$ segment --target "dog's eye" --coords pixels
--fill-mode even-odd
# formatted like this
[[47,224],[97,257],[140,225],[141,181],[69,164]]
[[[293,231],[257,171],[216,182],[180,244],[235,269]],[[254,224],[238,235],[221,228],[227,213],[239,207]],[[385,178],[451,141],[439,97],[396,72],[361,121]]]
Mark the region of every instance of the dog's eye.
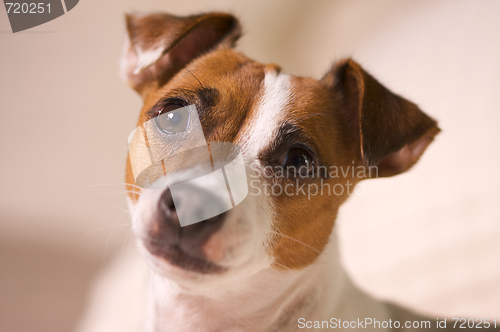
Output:
[[185,105],[179,104],[169,104],[162,109],[156,119],[159,129],[167,133],[172,134],[182,132],[187,130],[189,122],[189,113],[188,109]]
[[311,174],[314,170],[315,164],[315,160],[308,151],[302,148],[291,148],[284,156],[282,159],[282,166],[286,171],[289,176],[295,176],[306,177]]

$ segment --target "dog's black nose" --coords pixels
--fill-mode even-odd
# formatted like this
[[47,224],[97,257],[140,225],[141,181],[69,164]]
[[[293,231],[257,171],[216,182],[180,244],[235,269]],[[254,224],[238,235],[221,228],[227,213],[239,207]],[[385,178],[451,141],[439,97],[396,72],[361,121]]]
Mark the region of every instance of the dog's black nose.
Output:
[[[150,236],[154,242],[184,251],[188,255],[202,259],[204,259],[204,255],[202,251],[203,244],[222,226],[227,214],[227,211],[214,217],[187,226],[181,227],[179,220],[179,214],[184,213],[194,216],[201,214],[200,210],[203,209],[203,204],[206,204],[209,193],[204,192],[203,189],[195,188],[191,190],[184,190],[181,194],[176,196],[176,205],[174,202],[171,191],[168,187],[162,194],[158,203],[157,215],[150,227]],[[210,198],[210,204],[217,204],[211,196]]]

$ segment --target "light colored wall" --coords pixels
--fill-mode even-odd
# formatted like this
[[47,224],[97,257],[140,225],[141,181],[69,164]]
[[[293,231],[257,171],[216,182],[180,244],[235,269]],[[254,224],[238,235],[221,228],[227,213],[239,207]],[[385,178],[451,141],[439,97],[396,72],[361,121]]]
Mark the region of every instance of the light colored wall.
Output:
[[[23,293],[22,270],[14,262],[20,260],[27,265],[42,251],[71,270],[71,262],[56,255],[64,251],[92,272],[122,245],[129,232],[123,185],[126,137],[133,128],[141,105],[140,100],[118,77],[118,61],[124,36],[123,12],[162,10],[178,14],[187,14],[211,10],[232,11],[241,17],[245,33],[238,46],[245,54],[262,62],[276,62],[291,74],[321,76],[334,60],[351,54],[388,87],[414,101],[438,120],[443,131],[417,166],[409,173],[396,178],[365,182],[366,194],[350,200],[341,212],[338,224],[346,266],[361,286],[380,296],[402,301],[418,308],[473,315],[493,315],[500,304],[500,245],[496,240],[500,233],[498,153],[499,130],[500,48],[500,3],[489,1],[399,1],[395,0],[289,1],[172,1],[138,0],[112,1],[82,0],[72,11],[60,18],[26,32],[11,34],[5,11],[0,9],[0,242],[3,257],[24,257],[16,260],[4,259],[13,272],[8,287],[20,289],[16,297],[29,296]],[[75,298],[61,298],[62,303],[81,303],[81,296]],[[89,281],[87,276],[74,287],[83,287]],[[5,297],[0,302],[5,308],[9,306]]]

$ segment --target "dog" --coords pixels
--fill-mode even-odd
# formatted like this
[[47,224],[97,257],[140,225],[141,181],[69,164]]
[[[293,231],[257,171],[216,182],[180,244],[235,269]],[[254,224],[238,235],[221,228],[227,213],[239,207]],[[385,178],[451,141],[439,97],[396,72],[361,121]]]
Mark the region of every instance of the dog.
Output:
[[[185,17],[160,13],[126,16],[128,35],[121,66],[123,76],[144,101],[138,122],[138,128],[163,114],[176,115],[176,110],[194,105],[207,144],[227,142],[238,146],[243,157],[249,190],[245,198],[226,211],[191,225],[180,226],[180,214],[197,212],[203,202],[198,197],[203,187],[186,193],[180,201],[175,199],[171,184],[152,189],[141,186],[134,168],[134,157],[129,153],[126,169],[127,197],[138,247],[150,269],[145,324],[146,331],[169,332],[176,331],[243,332],[321,330],[340,328],[359,330],[447,330],[472,327],[460,320],[427,318],[393,304],[376,300],[356,287],[342,268],[334,226],[339,207],[345,202],[357,183],[365,179],[394,176],[411,169],[440,131],[435,120],[424,113],[413,103],[387,89],[352,59],[340,60],[319,80],[285,74],[277,64],[261,64],[236,51],[234,46],[241,34],[241,24],[230,14],[217,12]],[[476,321],[472,326],[497,330],[495,321]]]

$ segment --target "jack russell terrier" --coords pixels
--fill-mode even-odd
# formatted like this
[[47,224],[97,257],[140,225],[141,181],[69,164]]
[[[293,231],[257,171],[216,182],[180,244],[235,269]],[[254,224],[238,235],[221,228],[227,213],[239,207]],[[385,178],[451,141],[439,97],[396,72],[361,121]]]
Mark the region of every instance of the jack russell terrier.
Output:
[[[143,98],[144,104],[139,117],[138,128],[162,115],[168,115],[156,123],[165,128],[188,122],[180,109],[193,105],[207,143],[227,142],[239,147],[242,155],[249,189],[245,199],[223,212],[187,226],[180,223],[181,213],[196,213],[203,203],[199,197],[204,190],[195,188],[176,201],[170,183],[153,189],[138,185],[131,148],[127,162],[126,181],[133,229],[140,250],[151,269],[145,330],[161,332],[205,331],[210,332],[258,332],[344,329],[361,330],[434,330],[472,328],[467,322],[421,317],[393,304],[376,300],[354,286],[341,266],[334,227],[338,209],[362,179],[397,175],[411,168],[440,131],[436,122],[411,102],[391,92],[351,59],[340,61],[319,80],[285,74],[277,64],[261,64],[232,49],[241,34],[240,22],[227,13],[214,13],[185,17],[157,13],[148,15],[127,15],[126,20],[128,37],[121,68],[128,83]],[[473,326],[496,330],[496,321],[474,321]],[[183,162],[191,158],[185,154]]]

